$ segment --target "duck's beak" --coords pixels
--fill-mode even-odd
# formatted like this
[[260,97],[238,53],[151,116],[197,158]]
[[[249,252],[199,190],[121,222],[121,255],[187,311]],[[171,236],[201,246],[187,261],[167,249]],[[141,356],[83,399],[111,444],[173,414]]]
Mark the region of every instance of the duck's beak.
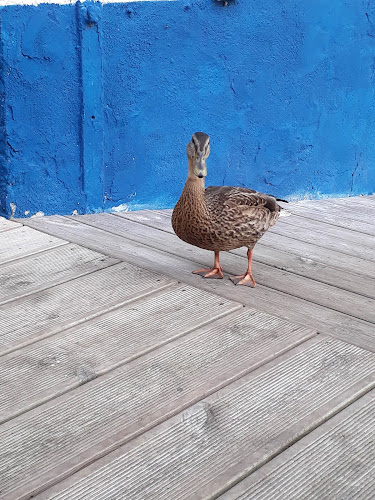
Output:
[[194,173],[197,177],[202,178],[206,176],[207,175],[207,171],[205,159],[203,155],[203,153],[199,153],[199,154],[194,160]]

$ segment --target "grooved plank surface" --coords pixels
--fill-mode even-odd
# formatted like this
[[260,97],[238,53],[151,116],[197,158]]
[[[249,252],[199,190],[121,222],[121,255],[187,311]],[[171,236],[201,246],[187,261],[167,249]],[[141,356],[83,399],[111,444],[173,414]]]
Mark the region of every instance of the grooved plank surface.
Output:
[[368,277],[375,278],[375,267],[373,262],[364,259],[360,256],[356,256],[340,252],[340,249],[331,249],[315,245],[314,242],[302,241],[275,233],[266,233],[260,241],[259,245],[278,249],[301,256],[304,259],[309,259],[315,262],[318,262],[324,265],[328,265],[353,273]]
[[326,200],[331,203],[338,204],[347,208],[356,210],[360,214],[367,218],[371,218],[371,216],[375,216],[375,195],[368,197],[356,197],[342,198],[332,199]]
[[5,353],[50,335],[70,326],[77,324],[118,305],[147,294],[154,290],[164,287],[172,283],[168,278],[141,269],[126,263],[122,263],[36,293],[30,296],[4,304],[0,308],[0,354]]
[[[71,240],[85,245],[96,250],[105,242],[105,251],[109,254],[126,260],[132,263],[175,278],[177,277],[186,283],[220,295],[229,299],[233,298],[242,303],[282,317],[292,322],[300,323],[363,347],[375,351],[374,325],[370,323],[291,295],[260,285],[253,289],[247,287],[235,286],[228,280],[208,280],[192,274],[192,270],[201,267],[208,267],[212,265],[212,252],[204,251],[186,244],[180,256],[145,245],[151,241],[147,238],[143,244],[82,223],[76,220],[55,216],[31,220],[33,226],[60,236],[63,235]],[[222,252],[221,263],[224,269],[233,264],[233,253]],[[243,259],[237,259],[233,268],[234,275],[244,271]],[[257,280],[256,268],[254,264],[254,275]],[[200,259],[194,260],[198,251]],[[163,235],[158,236],[162,241]],[[354,311],[350,306],[349,311]]]
[[[306,205],[302,202],[293,204],[286,206],[287,210],[296,215],[324,223],[320,228],[324,231],[326,224],[330,224],[361,233],[369,235],[375,236],[375,224],[373,218],[369,218],[363,223],[363,215],[356,219],[356,215],[357,211],[349,211],[341,207],[331,204],[329,205],[320,203],[313,205]],[[364,243],[367,241],[365,238]]]
[[[375,262],[375,248],[360,243],[360,239],[358,242],[354,242],[343,234],[339,237],[325,233],[322,228],[319,232],[311,230],[307,226],[303,227],[288,223],[278,224],[271,228],[262,238],[263,242],[272,238],[273,234],[282,235],[292,239],[297,239],[305,242],[314,244],[318,247],[322,247],[340,252],[344,254],[350,255],[373,262]],[[341,232],[345,232],[344,228]]]
[[[293,206],[301,206],[302,208],[306,208],[310,207],[315,210],[331,212],[331,210],[341,214],[341,219],[346,217],[351,220],[355,220],[373,225],[374,223],[373,217],[374,215],[372,207],[366,208],[362,205],[353,204],[354,198],[343,199],[339,199],[310,200],[304,200],[293,204]],[[371,205],[375,205],[375,198]]]
[[67,244],[54,249],[3,265],[0,270],[0,304],[7,302],[14,299],[74,278],[112,265],[119,262],[119,260],[92,251],[86,248],[72,244]]
[[260,469],[222,496],[219,500],[255,500],[304,499],[319,500],[324,499],[373,500],[375,490],[375,428],[375,390],[371,392],[314,431]]
[[[320,244],[321,235],[327,236],[350,245],[357,245],[361,247],[365,247],[369,249],[375,249],[375,236],[347,228],[342,228],[330,223],[327,219],[323,222],[296,216],[281,217],[275,227],[293,226],[298,227],[298,231],[297,236],[300,230],[303,235],[306,229],[310,232],[319,234],[319,238],[315,240],[316,244]],[[293,212],[293,205],[291,209]],[[272,231],[273,228],[269,230]]]
[[201,401],[55,486],[40,495],[39,499],[51,498],[73,500],[113,498],[125,498],[138,499],[153,498],[170,500],[185,498],[194,499],[212,497],[222,492],[300,437],[375,385],[375,358],[373,354],[335,340],[311,340]]
[[[269,266],[259,262],[253,269],[258,283],[266,286],[336,310],[370,322],[375,322],[375,300],[368,297],[363,297],[348,291],[339,289],[335,287]],[[106,214],[94,215],[76,216],[75,219],[100,229],[110,231],[118,235],[129,238],[141,243],[145,241],[157,249],[180,255],[184,252],[194,253],[194,258],[206,256],[206,251],[191,246],[186,250],[187,245],[174,235],[123,219]],[[227,264],[224,270],[232,274],[238,274],[242,271],[234,266],[243,264],[243,273],[247,266],[247,261],[240,259],[232,254],[228,254],[226,260]]]
[[[313,335],[311,331],[288,323],[266,314],[248,310],[236,315],[232,314],[191,333],[96,380],[3,425],[3,431],[1,435],[2,451],[6,459],[0,472],[0,489],[11,498],[22,498],[49,483],[70,474],[74,468],[84,464],[133,436],[140,433],[210,393]],[[177,320],[174,333],[181,332]],[[110,498],[109,492],[102,497]],[[186,321],[185,315],[179,322]]]
[[5,219],[4,217],[0,217],[0,232],[2,232],[17,228],[17,227],[21,227],[21,224],[18,223],[10,220]]
[[[101,374],[152,349],[237,309],[243,309],[242,305],[185,285],[179,285],[146,297],[141,301],[134,302],[92,320],[14,352],[2,358],[1,364],[3,375],[0,382],[0,420],[8,419],[13,415],[25,410],[96,377]],[[297,339],[310,330],[270,317],[264,320],[264,328],[268,327],[274,331],[274,326],[283,327],[288,334],[295,331]],[[256,319],[251,324],[257,325]]]
[[352,220],[363,222],[368,224],[375,225],[375,219],[374,221],[375,214],[375,210],[372,208],[364,207],[360,205],[353,205],[345,203],[341,205],[340,200],[334,199],[332,200],[322,200],[322,208],[328,210],[332,209],[339,210]]
[[19,258],[62,245],[67,244],[67,242],[50,235],[44,234],[29,227],[21,227],[8,231],[2,232],[0,238],[0,264],[14,260]]
[[[371,298],[375,298],[375,267],[372,263],[358,259],[354,263],[347,262],[348,256],[331,251],[331,255],[325,261],[320,261],[313,255],[304,256],[304,254],[297,255],[280,249],[267,246],[262,244],[262,239],[260,243],[256,245],[253,259],[255,263],[260,262],[303,276],[356,293],[360,295],[364,295]],[[129,220],[173,234],[170,218],[167,213],[148,211],[140,211],[142,212],[120,213],[115,215]],[[366,274],[370,267],[374,267],[373,274],[373,278],[367,276],[365,281],[362,274],[357,274],[359,264],[366,266],[364,270]],[[231,252],[237,255],[241,255],[246,259],[246,249],[239,249]],[[343,262],[344,268],[335,267],[338,263],[338,258]],[[278,235],[273,238],[279,242],[280,236]]]

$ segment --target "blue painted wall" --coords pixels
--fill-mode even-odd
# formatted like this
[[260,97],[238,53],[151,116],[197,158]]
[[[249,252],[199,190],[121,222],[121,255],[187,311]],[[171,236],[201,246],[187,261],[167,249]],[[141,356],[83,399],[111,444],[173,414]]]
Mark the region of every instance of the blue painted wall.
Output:
[[297,198],[374,193],[375,188],[375,85],[375,8],[370,0],[313,0],[238,0],[225,7],[211,0],[178,0],[174,2],[147,2],[116,4],[41,5],[37,7],[7,7],[0,10],[4,66],[0,86],[5,87],[5,104],[0,115],[5,123],[7,147],[0,141],[1,169],[7,185],[3,190],[3,213],[11,214],[11,202],[17,217],[41,211],[47,214],[108,210],[118,206],[129,209],[171,207],[178,198],[186,177],[186,145],[193,131],[202,130],[211,135],[208,184],[227,184],[247,186],[283,197]]

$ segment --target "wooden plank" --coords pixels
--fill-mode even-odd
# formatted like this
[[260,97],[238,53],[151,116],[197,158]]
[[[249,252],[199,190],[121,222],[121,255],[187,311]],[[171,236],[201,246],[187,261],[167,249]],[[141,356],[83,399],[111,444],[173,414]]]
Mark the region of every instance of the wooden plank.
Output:
[[338,202],[353,205],[360,205],[375,208],[375,195],[371,195],[367,196],[363,196],[347,197],[342,198],[330,199],[328,200],[331,201]]
[[53,334],[95,316],[164,287],[169,286],[173,283],[170,279],[135,267],[126,263],[122,263],[50,288],[0,306],[0,354],[4,354]]
[[[327,224],[334,225],[349,230],[358,232],[369,235],[375,236],[375,223],[364,222],[361,220],[352,219],[351,214],[353,213],[337,205],[329,204],[321,205],[323,204],[318,204],[313,207],[309,206],[309,207],[296,203],[289,207],[288,206],[288,211],[295,215],[323,223],[322,228],[323,231]],[[368,244],[368,240],[364,240],[364,244]]]
[[[292,254],[315,262],[345,270],[345,276],[347,272],[354,274],[360,274],[375,278],[375,268],[371,262],[336,251],[314,245],[316,244],[303,242],[278,234],[269,232],[256,244],[254,258],[255,262],[257,258],[256,254],[261,252],[263,247],[269,247],[279,251]],[[127,219],[137,221],[149,226],[173,233],[169,215],[160,211],[154,216],[152,211],[142,211],[142,222],[138,215],[141,212],[125,213],[116,214],[116,216],[120,216]]]
[[375,391],[371,391],[334,417],[244,480],[225,494],[220,496],[220,500],[263,500],[295,498],[306,499],[369,499],[374,498],[375,484],[375,441],[368,436],[375,436]]
[[1,267],[0,282],[0,304],[19,298],[69,280],[112,265],[119,262],[118,260],[73,244],[67,244],[26,258],[5,264]]
[[327,200],[327,202],[336,204],[346,209],[355,210],[358,214],[362,214],[364,220],[373,221],[375,214],[375,206],[374,199],[367,199],[360,197],[353,198],[341,198],[337,199]]
[[[351,292],[282,270],[258,262],[254,269],[258,283],[263,285],[339,311],[367,321],[375,323],[375,300],[368,297],[360,296]],[[96,214],[74,217],[79,221],[92,226],[141,243],[145,242],[151,247],[177,255],[190,254],[194,253],[194,258],[204,258],[206,254],[204,250],[188,245],[170,233],[164,232],[118,217],[114,217],[108,214]],[[247,262],[236,254],[229,253],[227,257],[225,270],[233,275],[237,275],[246,270]]]
[[277,228],[284,227],[285,225],[298,227],[298,232],[301,231],[307,230],[319,236],[318,244],[322,235],[331,237],[331,239],[339,240],[352,245],[359,245],[361,249],[365,246],[370,250],[375,248],[375,236],[349,229],[336,226],[329,223],[292,215],[289,217],[281,217],[275,226],[269,230],[272,232]]
[[47,235],[35,230],[30,227],[20,227],[10,231],[6,231],[1,234],[0,241],[0,264],[14,260],[29,255],[33,254],[62,245],[67,244],[67,242],[50,235]]
[[[344,210],[347,215],[351,220],[355,220],[373,226],[375,225],[375,213],[373,213],[366,208],[357,206],[346,205],[344,206],[338,203],[333,203],[329,201],[325,201],[325,206],[335,208],[338,212],[339,210],[343,211]],[[320,207],[320,203],[318,206]]]
[[140,224],[173,234],[175,234],[172,227],[171,220],[171,214],[166,211],[158,211],[144,210],[140,211],[121,213],[111,214],[111,215],[135,222],[137,222]]
[[303,227],[285,223],[283,224],[277,224],[266,233],[262,238],[262,242],[270,240],[274,234],[285,236],[291,239],[295,239],[316,245],[316,247],[321,247],[337,251],[341,253],[370,261],[375,263],[375,249],[367,246],[358,244],[351,241],[336,237],[331,234],[309,230],[309,227]]
[[[51,498],[75,500],[82,499],[122,498],[141,499],[147,498],[190,499],[214,498],[277,454],[375,386],[375,358],[373,354],[332,339],[319,341],[309,341],[192,406],[186,410],[123,446],[40,495],[39,500]],[[69,459],[74,460],[75,450],[71,449]],[[74,427],[81,427],[76,421]],[[11,449],[7,442],[6,449]]]
[[[14,352],[2,358],[2,374],[0,397],[0,420],[5,420],[84,383],[171,340],[236,310],[244,310],[242,305],[187,285],[177,285],[110,312],[92,320]],[[270,331],[274,331],[276,325],[291,334],[295,330],[297,340],[308,331],[311,337],[311,331],[268,316],[263,322],[264,326],[269,325]],[[250,320],[251,325],[262,323],[259,319],[265,317],[260,313]],[[224,325],[237,324],[234,318],[227,321]],[[247,316],[256,313],[252,310]]]
[[[337,289],[347,290],[356,294],[361,295],[375,299],[375,279],[359,274],[323,264],[315,260],[278,250],[272,247],[268,247],[263,245],[256,245],[254,252],[254,262],[261,262],[266,265],[271,266],[333,286]],[[243,249],[233,251],[233,253],[246,257],[246,251]]]
[[260,246],[267,246],[300,256],[303,259],[309,259],[317,262],[344,270],[346,270],[350,273],[360,274],[366,276],[375,277],[375,267],[372,262],[361,258],[340,252],[331,248],[327,248],[321,247],[309,242],[293,239],[285,235],[273,233],[266,233],[257,245],[256,248]]
[[[254,255],[254,262],[258,262],[300,275],[356,293],[360,295],[364,295],[371,298],[375,298],[375,269],[373,265],[367,261],[359,260],[360,264],[366,264],[361,269],[364,273],[373,271],[373,278],[366,276],[365,280],[362,274],[357,274],[348,269],[348,256],[334,252],[319,249],[334,255],[336,264],[338,259],[343,268],[332,267],[324,263],[329,260],[323,257],[321,262],[308,252],[308,256],[299,255],[264,245],[261,242],[255,246]],[[141,224],[174,234],[170,222],[170,218],[162,215],[160,212],[156,213],[149,211],[142,211],[123,214],[115,214],[129,220],[137,222]],[[234,254],[245,256],[246,250],[242,249],[233,251]],[[280,239],[280,236],[274,236],[275,246]],[[329,255],[331,262],[334,256]],[[292,240],[286,239],[287,243]],[[359,259],[352,258],[358,261]]]
[[[247,287],[236,287],[228,280],[208,280],[192,274],[192,268],[205,267],[212,265],[212,256],[210,251],[198,262],[155,249],[147,246],[81,223],[76,220],[72,220],[57,216],[31,220],[33,225],[37,225],[40,230],[47,231],[84,245],[94,250],[100,250],[113,256],[123,259],[147,269],[165,274],[181,281],[260,310],[279,316],[292,322],[305,325],[367,349],[375,351],[374,328],[372,324],[284,293],[259,285],[254,290]],[[230,254],[224,253],[222,257],[222,265],[226,267],[226,259]]]
[[18,223],[4,218],[5,217],[0,217],[0,232],[2,232],[21,227],[21,224]]
[[[240,377],[311,336],[311,332],[254,311],[248,311],[236,316],[231,315],[176,340],[102,377],[64,395],[3,425],[2,450],[6,457],[7,472],[0,475],[0,483],[3,493],[12,498],[24,498],[38,490],[67,476],[72,472],[157,424]],[[40,445],[49,442],[49,447]]]

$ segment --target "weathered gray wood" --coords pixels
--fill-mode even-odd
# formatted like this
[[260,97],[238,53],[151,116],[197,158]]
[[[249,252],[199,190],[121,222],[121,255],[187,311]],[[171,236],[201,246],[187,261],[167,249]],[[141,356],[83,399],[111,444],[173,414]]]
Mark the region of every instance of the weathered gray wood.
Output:
[[370,500],[374,499],[375,483],[375,442],[370,436],[375,436],[375,391],[372,391],[334,417],[244,480],[225,494],[220,496],[220,500],[258,500],[299,499],[320,500],[325,499]]
[[[66,476],[75,468],[80,467],[180,411],[202,398],[233,381],[297,344],[311,337],[312,332],[261,313],[246,311],[238,315],[231,315],[176,340],[94,381],[19,417],[3,425],[2,450],[6,459],[3,465],[8,470],[0,472],[0,483],[3,493],[10,494],[17,498],[29,495],[37,489]],[[175,333],[182,334],[177,323]],[[49,447],[40,445],[49,442]]]
[[358,205],[366,206],[370,207],[375,208],[375,195],[370,195],[368,196],[357,196],[353,197],[335,198],[330,198],[329,201],[351,205],[355,206]]
[[366,199],[363,197],[357,197],[353,198],[347,198],[331,199],[326,201],[345,208],[345,210],[351,210],[356,211],[358,215],[362,215],[364,219],[370,221],[374,219],[375,215],[375,203],[374,199]]
[[[155,212],[168,215],[168,216],[172,216],[173,210],[174,209],[163,209],[161,210],[146,210],[143,212]],[[124,212],[121,212],[117,214],[124,214]]]
[[107,256],[73,244],[68,244],[3,265],[0,269],[0,304],[13,300],[40,290],[45,289],[57,284],[109,266],[119,262],[119,260]]
[[67,242],[50,235],[36,231],[30,227],[21,227],[8,231],[2,232],[0,238],[0,264],[14,260],[29,255],[37,253],[41,251],[67,244]]
[[123,218],[130,221],[137,222],[146,226],[150,227],[164,231],[174,234],[171,222],[171,214],[166,211],[153,211],[145,210],[141,211],[131,212],[111,214],[111,215]]
[[[181,413],[135,439],[37,497],[41,500],[49,498],[75,500],[113,498],[154,499],[213,498],[313,429],[375,385],[375,355],[334,340],[325,341],[309,341],[194,405]],[[67,459],[73,460],[76,455],[76,439]],[[10,447],[6,440],[6,448],[10,452],[15,446]],[[45,422],[51,421],[45,413]],[[116,428],[120,435],[122,428]]]
[[370,234],[366,234],[350,229],[340,227],[331,224],[327,221],[317,221],[310,218],[309,219],[293,215],[288,217],[281,217],[275,226],[269,230],[272,232],[277,228],[282,228],[286,225],[295,227],[304,234],[305,230],[320,236],[317,239],[318,246],[322,235],[325,237],[340,241],[353,246],[358,245],[363,252],[363,247],[367,247],[368,250],[375,249],[375,237]]
[[[0,382],[0,420],[5,420],[19,413],[35,406],[141,355],[175,338],[183,335],[235,310],[243,310],[243,305],[186,285],[179,285],[159,292],[100,316],[56,335],[14,352],[2,358],[2,376]],[[249,324],[259,328],[269,326],[270,332],[263,331],[266,337],[277,329],[285,329],[280,335],[291,343],[311,335],[312,331],[251,310],[247,315]],[[229,329],[231,323],[239,325],[239,320],[231,319],[225,323]],[[245,324],[242,332],[248,332]],[[237,333],[241,337],[242,329]]]
[[336,250],[315,245],[315,244],[291,238],[280,234],[272,233],[266,233],[266,235],[261,239],[256,248],[260,245],[282,250],[299,256],[304,259],[309,259],[327,265],[341,269],[346,270],[350,273],[362,274],[364,276],[375,277],[375,267],[373,262],[362,259],[362,258],[343,253]]
[[0,232],[2,232],[17,228],[17,227],[21,227],[21,224],[18,223],[10,220],[5,219],[4,217],[0,217]]
[[[281,235],[268,232],[257,244],[254,251],[254,261],[258,260],[256,255],[261,253],[263,247],[270,247],[276,250],[298,256],[303,259],[307,259],[328,266],[342,269],[352,274],[361,274],[370,277],[375,278],[375,267],[372,262],[336,251],[317,246],[313,243],[309,243]],[[120,213],[115,215],[131,220],[137,221],[146,225],[169,232],[173,233],[169,214],[165,210],[154,215],[152,211],[142,211],[142,212],[124,213]],[[142,217],[137,217],[141,213]]]
[[[335,287],[338,289],[342,289],[374,299],[375,297],[375,279],[370,277],[355,273],[350,270],[341,269],[324,264],[310,258],[303,257],[263,245],[257,245],[254,250],[254,262],[259,262],[315,280]],[[243,249],[232,252],[246,258],[246,251]]]
[[[368,323],[330,309],[284,293],[259,285],[254,290],[246,287],[236,287],[228,280],[207,280],[191,273],[192,267],[202,266],[206,267],[212,265],[212,257],[211,252],[206,252],[206,258],[202,258],[200,263],[165,252],[160,251],[147,246],[81,223],[77,221],[55,216],[30,221],[35,227],[86,246],[94,250],[101,250],[106,253],[151,270],[179,279],[184,282],[227,298],[284,318],[292,322],[305,325],[367,349],[375,351],[374,325]],[[226,259],[230,254],[224,253],[222,257],[222,266],[227,267]]]
[[[328,200],[322,202],[322,209],[330,208],[329,209],[333,208],[338,211],[344,211],[346,215],[351,219],[349,220],[354,220],[368,224],[372,226],[375,225],[375,213],[371,210],[366,209],[360,206],[344,205],[339,203],[334,203]],[[321,206],[319,203],[316,208]]]
[[[313,207],[304,206],[303,204],[296,204],[298,203],[288,206],[288,211],[295,215],[323,223],[320,229],[324,230],[327,224],[336,226],[360,233],[375,236],[375,221],[370,222],[364,222],[361,220],[351,219],[351,212],[336,205],[323,204],[317,204]],[[370,243],[365,239],[363,243],[367,245]]]
[[13,301],[0,306],[0,353],[4,354],[86,320],[113,308],[171,284],[171,280],[163,276],[149,272],[125,263],[121,263],[113,266],[36,293],[30,296]]
[[262,238],[262,243],[271,239],[274,234],[285,236],[289,238],[298,240],[316,245],[316,247],[321,247],[333,250],[348,255],[375,262],[375,249],[358,243],[341,238],[336,237],[331,234],[311,230],[307,227],[296,226],[292,224],[283,223],[285,224],[277,224],[268,231]]
[[[258,283],[263,285],[304,299],[371,322],[375,323],[375,300],[368,297],[360,296],[351,292],[288,272],[258,262],[254,269]],[[145,242],[156,249],[179,255],[195,253],[193,258],[205,258],[206,251],[188,245],[170,233],[164,232],[118,217],[107,214],[97,214],[74,217],[79,221],[92,226],[141,243]],[[234,254],[227,254],[225,271],[235,275],[245,272],[248,262]]]
[[[261,262],[265,264],[303,276],[368,297],[375,298],[375,266],[369,262],[349,257],[343,254],[315,247],[315,252],[317,251],[331,254],[324,259],[324,254],[320,262],[317,258],[313,259],[314,255],[305,256],[287,252],[287,251],[264,245],[261,242],[255,246],[254,255],[254,262]],[[149,211],[148,211],[115,214],[129,220],[173,234],[169,216],[163,216],[160,212],[156,213]],[[367,275],[365,280],[363,275],[351,272],[353,268],[348,269],[348,259],[354,259],[360,263],[362,272],[365,273],[372,270],[373,278]],[[328,266],[325,262],[331,261],[335,257],[334,264],[339,258],[342,268]],[[246,249],[232,251],[234,254],[245,256]],[[278,235],[274,236],[275,246],[281,237]],[[357,270],[358,262],[354,262]],[[306,248],[299,242],[297,242],[304,248]],[[292,241],[287,238],[287,242]]]

